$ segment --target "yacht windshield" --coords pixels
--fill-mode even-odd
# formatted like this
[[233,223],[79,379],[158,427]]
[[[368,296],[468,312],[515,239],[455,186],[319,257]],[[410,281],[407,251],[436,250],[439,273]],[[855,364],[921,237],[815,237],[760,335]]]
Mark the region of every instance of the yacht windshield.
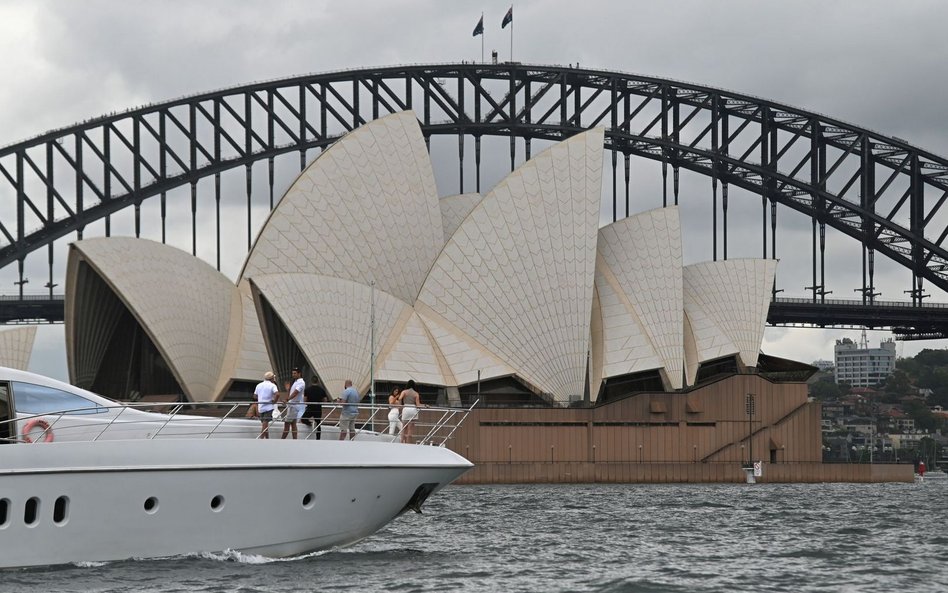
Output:
[[77,414],[87,414],[106,413],[107,409],[78,395],[57,389],[28,383],[13,381],[12,385],[16,412],[24,415],[58,413]]

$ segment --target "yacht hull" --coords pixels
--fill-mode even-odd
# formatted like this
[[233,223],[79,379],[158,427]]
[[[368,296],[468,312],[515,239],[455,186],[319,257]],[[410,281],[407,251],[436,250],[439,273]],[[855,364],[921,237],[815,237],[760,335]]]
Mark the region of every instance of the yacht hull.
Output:
[[285,557],[348,544],[370,535],[468,470],[471,462],[443,447],[364,442],[221,439],[163,439],[9,446],[0,446],[0,568],[169,556],[231,549],[264,556]]

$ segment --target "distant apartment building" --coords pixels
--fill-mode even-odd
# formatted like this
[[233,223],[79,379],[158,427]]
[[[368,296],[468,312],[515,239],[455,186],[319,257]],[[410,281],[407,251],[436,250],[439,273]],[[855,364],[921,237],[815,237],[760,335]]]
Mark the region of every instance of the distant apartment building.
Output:
[[825,371],[830,370],[834,367],[834,363],[835,362],[823,359],[812,361],[811,365],[817,367],[821,371]]
[[916,430],[915,421],[913,418],[907,417],[900,418],[895,418],[889,423],[894,426],[898,431],[903,433],[907,432],[911,432]]
[[853,417],[842,420],[842,425],[848,432],[867,435],[871,435],[875,431],[873,418],[865,417]]
[[855,387],[865,387],[874,386],[880,383],[894,371],[896,358],[896,343],[891,339],[881,342],[879,348],[873,348],[861,347],[848,337],[837,341],[834,350],[835,369],[834,378],[836,383],[847,383]]
[[890,434],[889,437],[891,440],[893,447],[897,449],[917,449],[919,441],[924,438],[931,436],[926,433],[903,433],[901,434]]

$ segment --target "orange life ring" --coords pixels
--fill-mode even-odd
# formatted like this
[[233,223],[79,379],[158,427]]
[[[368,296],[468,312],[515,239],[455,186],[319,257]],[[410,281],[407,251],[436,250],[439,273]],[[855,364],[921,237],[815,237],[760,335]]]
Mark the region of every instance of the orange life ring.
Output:
[[21,432],[24,442],[29,443],[33,442],[29,435],[30,432],[35,428],[39,428],[43,430],[43,442],[52,442],[54,439],[54,435],[50,428],[50,424],[41,418],[33,418],[25,423]]

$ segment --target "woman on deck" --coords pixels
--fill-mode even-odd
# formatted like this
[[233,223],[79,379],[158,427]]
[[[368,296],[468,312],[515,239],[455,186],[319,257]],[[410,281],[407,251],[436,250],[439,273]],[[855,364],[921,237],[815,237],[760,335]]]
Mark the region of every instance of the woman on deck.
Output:
[[419,393],[414,389],[415,385],[414,380],[409,380],[406,388],[401,391],[402,413],[401,418],[403,426],[401,434],[401,442],[406,443],[413,443],[413,432],[414,426],[418,413],[418,408],[424,406],[421,401]]
[[402,423],[400,419],[401,397],[401,390],[397,387],[395,387],[390,394],[388,400],[390,408],[388,415],[389,424],[388,433],[393,436],[402,430]]

